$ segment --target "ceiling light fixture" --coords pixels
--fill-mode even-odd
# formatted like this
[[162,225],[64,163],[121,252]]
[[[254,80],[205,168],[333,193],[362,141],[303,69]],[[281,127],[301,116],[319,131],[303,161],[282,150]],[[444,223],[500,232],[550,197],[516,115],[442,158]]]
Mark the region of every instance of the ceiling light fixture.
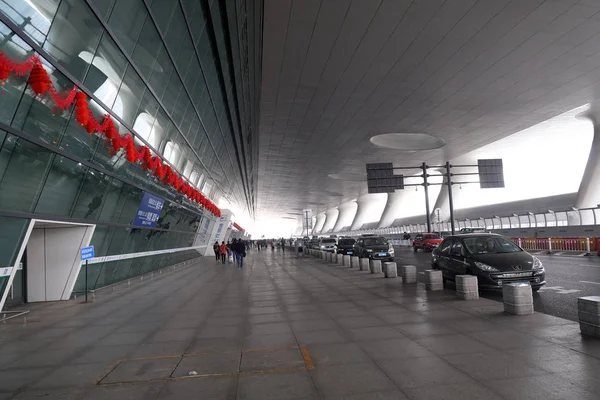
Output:
[[438,149],[445,146],[445,141],[438,137],[429,134],[421,133],[386,133],[373,136],[370,140],[371,143],[378,147],[410,152]]

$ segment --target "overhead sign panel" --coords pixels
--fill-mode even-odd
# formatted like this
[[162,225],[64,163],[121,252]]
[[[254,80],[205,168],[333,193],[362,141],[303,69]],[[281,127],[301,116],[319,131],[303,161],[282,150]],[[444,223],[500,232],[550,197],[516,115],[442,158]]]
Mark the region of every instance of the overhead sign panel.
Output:
[[502,159],[479,159],[478,162],[478,170],[479,176],[480,188],[501,188],[505,187],[503,171],[503,164]]
[[392,163],[371,163],[366,165],[368,193],[386,193],[393,192],[397,189],[403,189],[404,187],[403,175],[394,175]]

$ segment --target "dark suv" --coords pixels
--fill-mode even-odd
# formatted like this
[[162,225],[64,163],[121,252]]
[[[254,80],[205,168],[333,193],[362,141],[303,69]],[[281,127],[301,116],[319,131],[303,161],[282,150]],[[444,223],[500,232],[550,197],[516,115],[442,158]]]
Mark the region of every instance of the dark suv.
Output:
[[335,250],[337,254],[349,255],[353,255],[353,247],[356,241],[355,239],[351,238],[340,238],[337,243]]
[[363,258],[367,258],[375,260],[390,261],[394,261],[395,252],[392,245],[384,237],[378,236],[367,236],[365,237],[359,237],[353,247],[353,255]]

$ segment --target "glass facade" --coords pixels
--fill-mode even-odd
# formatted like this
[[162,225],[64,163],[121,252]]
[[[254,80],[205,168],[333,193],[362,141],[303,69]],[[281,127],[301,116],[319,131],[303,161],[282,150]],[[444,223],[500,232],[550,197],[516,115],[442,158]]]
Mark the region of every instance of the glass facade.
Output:
[[[244,0],[0,0],[0,51],[12,60],[23,61],[33,54],[38,54],[59,93],[66,94],[75,84],[88,94],[91,112],[100,122],[106,113],[112,117],[119,133],[132,132],[137,145],[146,145],[213,202],[224,196],[250,215],[254,214],[257,155],[256,131],[261,64],[262,1]],[[27,78],[11,74],[7,80],[0,98],[0,268],[18,264],[17,255],[31,219],[57,220],[97,225],[92,240],[97,256],[114,255],[192,246],[196,241],[198,227],[216,219],[136,164],[127,163],[123,152],[113,154],[99,136],[88,134],[75,119],[73,109],[61,110],[43,96],[37,97],[27,84]],[[197,256],[194,250],[90,265],[89,279],[93,287],[99,287]],[[165,206],[155,229],[132,227],[144,191],[165,198]],[[0,294],[6,289],[7,277],[0,277]],[[81,275],[75,290],[81,288]]]

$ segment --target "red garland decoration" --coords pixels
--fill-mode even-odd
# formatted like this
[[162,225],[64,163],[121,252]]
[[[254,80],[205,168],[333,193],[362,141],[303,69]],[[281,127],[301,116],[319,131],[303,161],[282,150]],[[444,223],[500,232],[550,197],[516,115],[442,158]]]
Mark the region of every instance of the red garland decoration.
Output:
[[49,90],[50,95],[58,107],[62,110],[64,110],[72,105],[74,100],[76,96],[77,90],[75,86],[73,87],[65,98],[66,99],[62,99],[56,90],[53,85],[50,85]]
[[123,141],[120,135],[117,134],[112,140],[111,143],[112,149],[115,153],[119,151],[123,146]]
[[56,105],[52,111],[64,110],[75,104],[75,118],[91,136],[95,132],[106,137],[106,144],[111,146],[110,152],[116,153],[125,147],[126,158],[130,163],[135,163],[141,160],[143,169],[152,171],[154,175],[165,184],[169,184],[177,191],[185,195],[191,200],[197,203],[216,216],[221,217],[221,211],[200,192],[187,183],[184,179],[174,172],[170,166],[164,165],[160,157],[152,155],[149,148],[143,145],[139,152],[130,132],[124,138],[119,134],[110,115],[105,115],[102,124],[98,123],[90,110],[86,94],[74,86],[64,98],[58,93],[42,63],[37,55],[33,55],[21,63],[14,62],[0,50],[0,85],[4,85],[12,71],[18,76],[24,76],[29,73],[28,83],[37,95],[42,95],[48,92]]

